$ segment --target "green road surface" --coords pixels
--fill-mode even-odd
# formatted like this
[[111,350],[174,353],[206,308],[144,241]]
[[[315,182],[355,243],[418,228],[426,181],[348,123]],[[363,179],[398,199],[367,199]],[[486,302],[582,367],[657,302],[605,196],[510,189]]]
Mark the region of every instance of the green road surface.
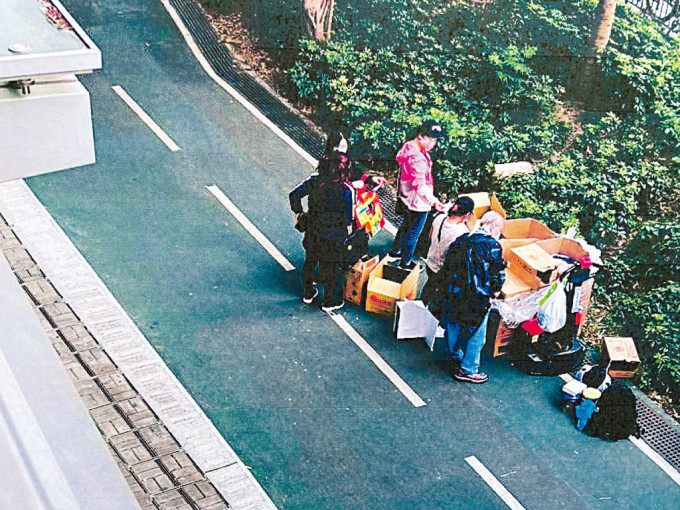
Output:
[[[325,314],[300,302],[299,270],[304,257],[299,233],[293,229],[286,191],[313,169],[301,158],[204,74],[158,0],[70,0],[63,2],[103,52],[104,69],[81,79],[92,95],[97,164],[33,178],[28,183],[170,367],[281,509],[377,509],[508,508],[464,460],[474,454],[526,508],[677,508],[680,488],[629,441],[609,443],[578,433],[559,408],[561,380],[526,376],[508,365],[505,359],[484,358],[491,382],[478,387],[454,382],[423,342],[399,342],[391,336],[391,323],[349,306],[341,313],[427,404],[416,409]],[[216,184],[298,269],[286,272],[204,188]],[[111,89],[120,84],[182,149],[171,153]],[[374,239],[374,250],[384,254],[391,240],[386,232]]]

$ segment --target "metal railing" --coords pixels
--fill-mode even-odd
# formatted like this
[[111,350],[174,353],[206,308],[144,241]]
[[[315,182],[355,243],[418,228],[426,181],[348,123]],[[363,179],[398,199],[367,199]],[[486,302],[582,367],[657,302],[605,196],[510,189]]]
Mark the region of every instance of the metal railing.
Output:
[[635,7],[642,13],[653,19],[663,26],[666,32],[670,34],[677,34],[680,26],[680,19],[677,18],[680,13],[680,0],[624,0],[630,5]]

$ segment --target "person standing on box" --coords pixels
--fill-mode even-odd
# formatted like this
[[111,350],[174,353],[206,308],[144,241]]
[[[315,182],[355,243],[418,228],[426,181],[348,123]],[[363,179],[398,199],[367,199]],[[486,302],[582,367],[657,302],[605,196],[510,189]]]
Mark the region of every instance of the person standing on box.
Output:
[[[324,297],[322,310],[328,312],[342,308],[344,301],[337,296],[339,279],[342,272],[345,250],[344,241],[352,229],[353,220],[352,201],[352,190],[343,181],[342,175],[351,170],[351,161],[346,155],[339,153],[329,159],[328,164],[319,165],[318,171],[297,185],[289,194],[290,207],[295,214],[296,228],[304,232],[303,245],[305,252],[305,260],[301,272],[304,294],[302,300],[305,304],[311,304],[319,292],[314,285],[314,276],[319,265],[319,281],[324,287]],[[302,198],[308,196],[308,212],[304,212]]]
[[442,126],[433,120],[426,120],[421,124],[416,138],[405,143],[397,154],[396,159],[400,166],[396,212],[404,215],[403,222],[396,235],[389,256],[394,257],[401,257],[399,266],[411,269],[415,266],[412,259],[418,240],[426,222],[429,213],[433,206],[442,213],[445,208],[444,204],[435,197],[432,172],[432,163],[429,153],[433,150],[442,134]]
[[481,352],[486,340],[486,334],[490,304],[490,299],[499,295],[505,279],[505,263],[502,257],[502,249],[498,241],[504,221],[501,215],[493,211],[489,211],[483,215],[479,222],[479,227],[468,234],[463,234],[451,246],[442,267],[442,279],[448,286],[444,301],[441,325],[444,328],[448,355],[452,363],[452,376],[459,381],[479,384],[488,381],[488,375],[479,372]]
[[426,261],[427,281],[421,293],[421,300],[427,305],[429,304],[434,315],[439,316],[440,301],[444,285],[440,281],[440,270],[450,246],[458,237],[469,232],[466,222],[470,219],[474,209],[474,203],[471,198],[464,196],[457,198],[456,202],[449,209],[446,213],[437,215],[433,221],[430,236],[431,242]]

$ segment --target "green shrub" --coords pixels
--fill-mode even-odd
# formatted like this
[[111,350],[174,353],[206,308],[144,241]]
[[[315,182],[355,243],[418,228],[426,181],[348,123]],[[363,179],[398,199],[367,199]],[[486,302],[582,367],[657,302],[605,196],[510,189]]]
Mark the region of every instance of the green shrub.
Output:
[[[631,275],[638,284],[639,290],[649,291],[666,282],[680,283],[680,222],[676,221],[652,222],[644,224],[626,247],[624,256],[628,260],[631,267]],[[680,307],[680,301],[675,305]]]
[[638,381],[643,387],[651,388],[670,397],[677,407],[680,402],[680,319],[680,283],[670,282],[650,289],[644,293],[632,292],[615,302],[607,320],[610,325],[618,331],[620,336],[630,336],[635,340],[642,363],[642,369]]

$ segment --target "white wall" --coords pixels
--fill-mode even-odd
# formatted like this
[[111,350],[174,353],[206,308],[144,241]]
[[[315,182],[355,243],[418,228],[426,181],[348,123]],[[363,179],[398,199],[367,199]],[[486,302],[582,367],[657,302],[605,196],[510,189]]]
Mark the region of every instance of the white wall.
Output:
[[62,81],[54,83],[39,83],[31,86],[31,94],[22,94],[20,90],[15,90],[5,87],[0,88],[0,182],[95,163],[94,144],[89,93],[72,74],[60,77]]

